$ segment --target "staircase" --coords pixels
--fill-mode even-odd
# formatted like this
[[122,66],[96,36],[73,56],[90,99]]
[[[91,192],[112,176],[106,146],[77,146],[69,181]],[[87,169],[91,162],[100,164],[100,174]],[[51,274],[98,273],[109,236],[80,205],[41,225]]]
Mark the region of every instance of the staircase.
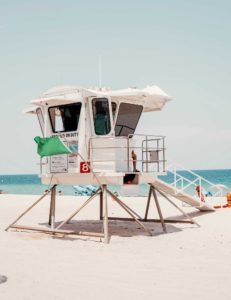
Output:
[[191,206],[193,206],[202,211],[213,211],[214,209],[213,207],[201,201],[199,200],[201,199],[192,196],[186,193],[179,190],[180,191],[176,192],[175,188],[170,185],[159,179],[157,179],[152,183],[154,187],[163,192]]
[[[196,173],[183,167],[183,166],[172,161],[168,161],[166,165],[166,170],[167,174],[165,180],[167,181],[163,181],[160,177],[155,180],[153,184],[157,189],[189,205],[197,208],[197,209],[205,211],[211,211],[215,209],[209,203],[212,198],[217,197],[221,197],[223,192],[221,188],[217,185],[200,176]],[[196,188],[197,186],[201,187],[199,193],[196,192]]]

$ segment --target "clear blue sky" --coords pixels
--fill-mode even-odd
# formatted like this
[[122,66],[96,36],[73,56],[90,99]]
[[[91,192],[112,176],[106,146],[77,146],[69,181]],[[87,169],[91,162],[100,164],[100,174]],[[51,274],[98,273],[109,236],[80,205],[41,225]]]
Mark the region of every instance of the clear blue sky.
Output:
[[33,138],[40,133],[36,118],[22,114],[22,109],[29,107],[29,101],[37,97],[45,90],[58,85],[96,86],[98,82],[98,55],[102,54],[103,66],[103,85],[114,89],[132,86],[143,87],[154,84],[159,86],[174,98],[161,112],[149,114],[139,124],[138,133],[162,134],[167,136],[167,156],[190,168],[196,169],[231,168],[231,91],[230,87],[231,71],[231,35],[231,1],[196,0],[192,1],[176,0],[153,0],[81,1],[75,0],[6,1],[0,0],[0,119],[1,131],[0,174],[38,173],[36,164],[39,160]]

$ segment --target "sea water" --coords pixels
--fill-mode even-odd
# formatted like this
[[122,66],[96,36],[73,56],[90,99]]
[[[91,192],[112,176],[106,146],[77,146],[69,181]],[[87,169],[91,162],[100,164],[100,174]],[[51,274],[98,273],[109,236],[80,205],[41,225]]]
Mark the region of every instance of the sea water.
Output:
[[[42,184],[40,179],[38,175],[32,174],[27,175],[0,175],[0,190],[5,193],[16,194],[27,194],[38,195],[43,194],[45,190],[49,188],[49,185]],[[222,169],[220,170],[195,170],[194,172],[201,176],[207,180],[215,184],[221,184],[227,186],[227,192],[231,192],[231,169]],[[61,191],[65,195],[75,195],[75,191],[73,186],[63,185],[59,185],[56,191]],[[142,184],[139,190],[139,196],[146,196],[148,192],[148,185]],[[167,183],[172,182],[172,177],[169,173],[165,176],[160,176],[159,178]],[[179,171],[181,175],[184,176],[190,180],[194,179],[192,174],[190,175],[183,171]],[[120,192],[120,186],[109,186],[110,190],[114,192]]]

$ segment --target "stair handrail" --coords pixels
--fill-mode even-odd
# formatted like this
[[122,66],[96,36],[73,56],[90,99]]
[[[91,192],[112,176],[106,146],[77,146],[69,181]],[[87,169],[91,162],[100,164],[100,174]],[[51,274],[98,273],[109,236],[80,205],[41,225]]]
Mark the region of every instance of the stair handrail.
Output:
[[[209,186],[209,190],[211,188],[215,188],[215,193],[213,193],[213,197],[217,196],[222,195],[222,189],[212,182],[203,177],[195,172],[191,170],[186,168],[180,164],[172,160],[168,160],[166,164],[166,172],[171,172],[174,176],[174,181],[169,184],[173,186],[175,190],[175,194],[179,193],[180,192],[185,192],[186,189],[192,185],[196,186],[199,185],[201,188],[198,196],[201,201],[202,197],[202,182],[207,184]],[[189,179],[180,174],[179,175],[179,171],[185,171],[191,174],[197,178],[193,180]],[[177,188],[177,182],[178,182],[181,181],[181,189]],[[188,182],[188,183],[185,187],[184,185],[184,181]],[[198,185],[196,182],[198,181]]]

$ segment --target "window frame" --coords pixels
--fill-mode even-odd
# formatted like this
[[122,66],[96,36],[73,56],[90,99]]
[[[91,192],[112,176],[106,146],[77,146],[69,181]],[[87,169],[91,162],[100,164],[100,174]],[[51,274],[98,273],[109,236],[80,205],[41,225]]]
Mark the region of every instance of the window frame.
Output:
[[[119,137],[122,136],[126,137],[130,135],[133,135],[135,132],[140,119],[143,112],[144,107],[143,106],[142,104],[135,104],[127,102],[120,102],[120,103],[117,109],[117,114],[114,126],[115,136],[115,137]],[[123,104],[139,107],[141,108],[139,116],[136,121],[136,122],[133,127],[134,130],[126,135],[117,134],[116,126],[118,126],[120,125],[116,125],[117,123],[118,117],[121,115],[119,114],[121,105],[125,105]],[[124,125],[123,126],[131,128],[128,126]],[[122,129],[119,131],[122,132]],[[121,126],[122,126],[121,124],[120,127]]]
[[37,108],[36,109],[36,113],[37,117],[40,127],[43,137],[45,136],[45,122],[43,113],[41,108],[39,107]]
[[[82,109],[82,102],[73,102],[73,103],[57,105],[53,106],[50,106],[48,109],[48,113],[51,126],[53,133],[60,133],[71,132],[75,131],[77,132],[79,127],[79,123]],[[52,120],[52,117],[50,111],[53,108],[60,108],[65,107],[76,106],[78,105],[80,107],[79,116],[77,124],[77,128],[73,130],[64,130],[66,129],[59,131],[55,130],[54,125],[55,127],[55,125]],[[61,116],[62,120],[63,122],[63,119]]]
[[[92,132],[95,136],[99,137],[102,136],[106,136],[110,135],[113,129],[112,119],[111,102],[109,98],[110,97],[92,97],[90,103],[89,101],[90,107],[90,112],[92,128]],[[110,127],[108,132],[105,134],[97,134],[95,128],[95,115],[93,107],[94,104],[93,104],[95,100],[97,101],[102,100],[106,100],[108,104],[108,115],[107,113],[108,119],[109,117],[108,123]]]

